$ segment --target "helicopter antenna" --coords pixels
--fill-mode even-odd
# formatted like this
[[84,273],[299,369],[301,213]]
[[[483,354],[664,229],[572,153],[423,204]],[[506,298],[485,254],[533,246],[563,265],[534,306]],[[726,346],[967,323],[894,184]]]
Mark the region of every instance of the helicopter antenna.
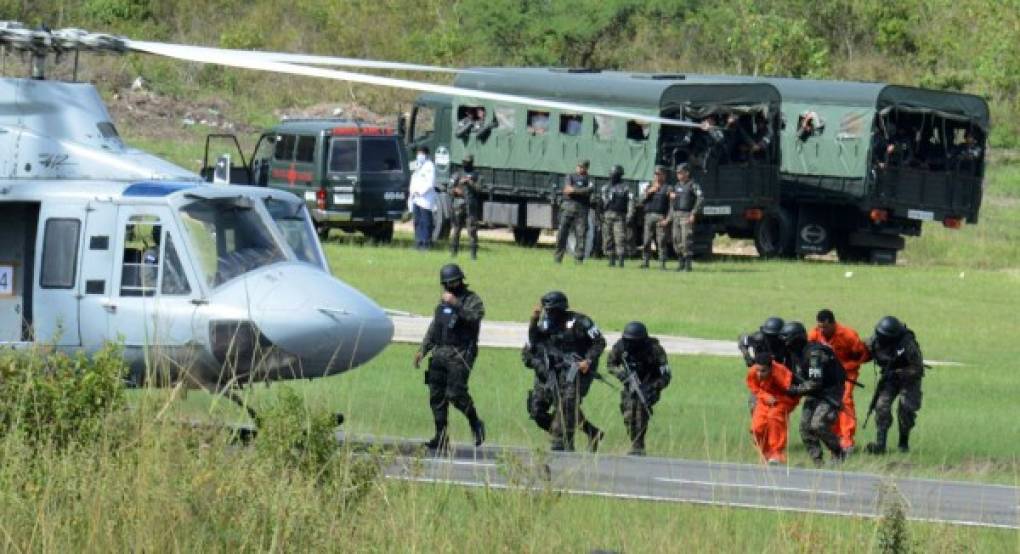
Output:
[[53,55],[57,62],[65,54],[74,53],[74,79],[77,80],[79,54],[82,50],[94,53],[123,53],[127,51],[124,40],[116,36],[99,33],[89,33],[80,29],[69,28],[53,31],[46,29],[35,30],[26,28],[22,23],[15,21],[0,21],[0,44],[4,58],[3,70],[6,71],[6,54],[9,50],[24,55],[31,56],[31,78],[39,80],[45,79],[46,63],[49,55]]

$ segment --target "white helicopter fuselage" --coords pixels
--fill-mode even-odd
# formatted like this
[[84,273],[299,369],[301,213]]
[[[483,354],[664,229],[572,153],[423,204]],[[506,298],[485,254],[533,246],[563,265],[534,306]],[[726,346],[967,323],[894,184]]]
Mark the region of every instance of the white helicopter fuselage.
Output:
[[371,299],[330,275],[302,199],[279,191],[250,187],[206,185],[198,176],[161,159],[123,146],[94,87],[84,84],[0,78],[0,150],[8,153],[0,159],[0,346],[50,345],[63,350],[94,352],[113,340],[123,343],[135,383],[156,379],[161,382],[184,380],[197,386],[220,387],[263,380],[317,377],[342,372],[370,360],[390,342],[393,323]]

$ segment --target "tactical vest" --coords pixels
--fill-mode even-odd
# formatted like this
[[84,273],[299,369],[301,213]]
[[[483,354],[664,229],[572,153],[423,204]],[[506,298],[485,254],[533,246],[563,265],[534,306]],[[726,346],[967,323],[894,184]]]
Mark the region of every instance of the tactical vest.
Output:
[[434,316],[435,324],[439,330],[437,341],[437,346],[450,346],[462,349],[472,347],[477,341],[479,330],[478,325],[471,325],[461,320],[457,314],[457,310],[444,302],[437,306]]
[[653,214],[665,215],[668,213],[669,201],[669,189],[667,186],[663,185],[658,192],[649,197],[645,205],[645,210],[646,214]]
[[654,346],[657,342],[653,343],[649,342],[636,351],[628,351],[625,349],[622,355],[632,370],[636,372],[640,381],[644,382],[658,378],[662,375]]
[[673,208],[675,211],[686,212],[692,211],[696,203],[697,197],[695,193],[694,184],[694,180],[690,180],[685,183],[677,183],[674,188],[675,196],[673,202]]
[[[836,406],[841,406],[846,376],[845,371],[837,359],[834,352],[827,346],[817,343],[809,343],[805,349],[803,355],[802,364],[798,372],[800,379],[819,379],[823,382],[821,389],[811,395],[826,400]],[[820,371],[820,375],[815,374]]]
[[[469,186],[463,184],[459,186],[463,192],[463,196],[459,197],[453,197],[453,204],[456,206],[466,205],[470,208],[473,208],[475,203],[476,195],[475,191]],[[454,174],[454,183],[464,177],[470,177],[475,184],[477,184],[479,179],[479,174],[474,171],[462,171]],[[469,209],[473,213],[473,209]]]
[[[568,177],[570,185],[576,189],[585,189],[590,188],[590,177],[576,174],[572,174]],[[590,195],[572,194],[568,197],[570,201],[575,203],[587,209],[590,205]]]
[[545,338],[544,342],[546,346],[567,354],[576,354],[580,356],[585,356],[592,343],[591,339],[581,321],[584,316],[580,316],[573,312],[567,312],[567,316],[559,327],[549,330],[542,329]]
[[609,186],[607,193],[606,206],[606,210],[621,214],[626,214],[628,207],[630,190],[626,185],[621,183]]

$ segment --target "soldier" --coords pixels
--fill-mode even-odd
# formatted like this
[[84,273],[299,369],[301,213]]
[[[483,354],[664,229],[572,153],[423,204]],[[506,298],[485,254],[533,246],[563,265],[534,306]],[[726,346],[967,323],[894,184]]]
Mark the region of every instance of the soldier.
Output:
[[653,181],[645,190],[638,203],[644,208],[643,245],[643,259],[642,268],[649,268],[653,240],[656,245],[662,270],[666,270],[666,252],[668,225],[667,214],[669,210],[669,187],[666,183],[666,167],[656,165]]
[[[559,451],[573,451],[575,429],[579,424],[588,438],[589,449],[594,452],[605,434],[585,419],[580,410],[580,405],[595,377],[599,358],[606,345],[605,339],[593,321],[583,314],[569,310],[567,297],[562,292],[553,291],[544,295],[532,313],[529,328],[529,344],[534,355],[543,359],[533,365],[547,387],[539,394],[529,394],[529,415],[542,427],[544,422],[549,424],[548,429],[553,436],[552,449]],[[551,420],[547,414],[551,406],[555,410]]]
[[629,454],[639,456],[645,455],[645,436],[654,405],[658,402],[662,391],[671,383],[671,372],[666,352],[655,338],[649,336],[645,324],[634,320],[625,326],[621,339],[615,343],[607,360],[608,370],[624,384],[620,406],[632,445]]
[[843,399],[843,406],[839,414],[834,430],[840,438],[841,447],[848,453],[852,453],[855,447],[856,415],[853,395],[861,364],[868,359],[867,348],[854,329],[836,322],[833,312],[828,309],[821,309],[816,316],[817,326],[808,333],[808,341],[819,342],[830,347],[845,370],[848,379],[845,385]]
[[435,436],[425,445],[432,450],[446,450],[450,446],[447,432],[449,403],[467,416],[476,447],[485,441],[485,427],[478,415],[468,390],[469,375],[478,352],[478,339],[481,322],[484,316],[484,308],[481,298],[466,286],[462,270],[455,264],[447,264],[440,269],[440,280],[444,290],[434,316],[420,348],[414,356],[414,367],[419,369],[422,358],[432,352],[424,379],[429,388],[429,399],[435,425]]
[[461,170],[455,173],[451,178],[451,194],[453,198],[452,235],[450,246],[452,256],[457,256],[459,249],[461,231],[466,225],[470,241],[470,253],[472,259],[477,259],[478,239],[478,216],[479,176],[474,167],[472,155],[468,154],[464,157]]
[[667,220],[672,222],[672,233],[673,243],[679,259],[677,271],[692,271],[693,247],[694,234],[693,229],[696,215],[703,205],[703,195],[700,185],[691,178],[690,171],[687,163],[677,164],[676,174],[677,182],[670,194],[671,203]]
[[609,256],[609,266],[614,267],[619,259],[619,267],[624,267],[627,241],[626,234],[626,223],[631,216],[633,209],[633,195],[629,187],[622,182],[623,168],[619,165],[614,165],[610,172],[610,182],[602,189],[602,204],[604,208],[603,221],[603,249],[605,254]]
[[[768,353],[773,359],[786,363],[787,353],[780,334],[785,323],[783,319],[777,316],[771,316],[765,320],[755,333],[741,335],[738,339],[738,347],[744,359],[746,366],[750,369],[754,364],[755,356],[760,352]],[[748,400],[749,409],[753,415],[756,408],[757,396],[752,390]]]
[[833,351],[828,346],[818,343],[808,342],[806,328],[799,322],[793,321],[785,324],[781,333],[793,364],[790,368],[794,373],[794,383],[787,391],[790,396],[804,397],[800,427],[801,436],[809,454],[816,465],[823,464],[822,443],[829,449],[835,461],[842,461],[845,457],[839,439],[831,429],[841,408],[845,374]]
[[590,163],[587,159],[578,163],[575,174],[567,176],[564,188],[560,211],[560,220],[557,235],[557,243],[554,258],[557,263],[561,263],[566,249],[568,233],[573,230],[575,238],[574,256],[577,263],[582,263],[584,258],[585,242],[587,231],[588,215],[593,187],[588,171]]
[[867,445],[867,452],[874,454],[885,454],[888,430],[892,423],[892,404],[898,394],[900,398],[897,411],[899,431],[899,451],[909,452],[909,437],[922,403],[921,383],[925,368],[922,354],[914,333],[895,317],[887,316],[879,321],[875,328],[875,335],[868,340],[870,352],[881,372],[871,407],[875,412],[878,429],[876,441]]

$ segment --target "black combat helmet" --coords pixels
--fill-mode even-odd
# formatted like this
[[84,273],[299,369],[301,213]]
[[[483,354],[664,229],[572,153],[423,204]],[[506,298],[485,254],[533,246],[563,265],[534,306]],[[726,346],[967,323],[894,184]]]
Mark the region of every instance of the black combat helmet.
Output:
[[771,316],[765,320],[763,324],[760,327],[760,332],[764,335],[770,337],[776,337],[780,335],[785,324],[784,320],[777,316]]
[[609,178],[612,183],[616,183],[620,182],[624,174],[624,170],[622,166],[618,164],[612,166],[609,173]]
[[440,271],[440,282],[445,285],[451,282],[459,280],[463,281],[465,277],[460,267],[456,264],[445,264]]
[[900,337],[904,333],[905,327],[900,320],[893,316],[885,316],[875,325],[875,332],[880,338],[893,339]]
[[545,294],[541,299],[542,308],[548,311],[563,311],[568,309],[568,300],[565,294],[559,291],[552,291]]
[[807,331],[803,324],[797,321],[791,321],[784,324],[780,333],[780,337],[787,346],[796,346],[804,344],[807,340]]
[[646,326],[642,323],[638,321],[632,321],[625,326],[622,335],[622,339],[629,341],[643,341],[649,338]]

